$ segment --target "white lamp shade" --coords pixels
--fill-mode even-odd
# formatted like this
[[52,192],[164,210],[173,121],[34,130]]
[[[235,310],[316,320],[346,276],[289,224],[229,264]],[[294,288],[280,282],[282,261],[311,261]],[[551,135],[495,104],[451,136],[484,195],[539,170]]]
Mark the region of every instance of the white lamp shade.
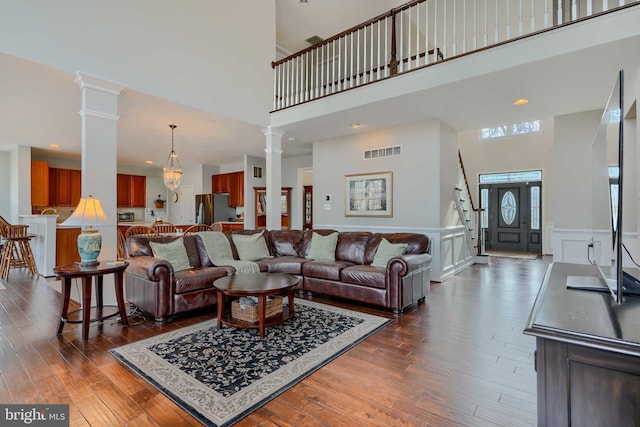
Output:
[[60,225],[73,226],[88,227],[96,225],[105,225],[110,224],[110,221],[104,212],[99,199],[94,199],[91,195],[86,198],[81,198],[78,205],[71,216]]

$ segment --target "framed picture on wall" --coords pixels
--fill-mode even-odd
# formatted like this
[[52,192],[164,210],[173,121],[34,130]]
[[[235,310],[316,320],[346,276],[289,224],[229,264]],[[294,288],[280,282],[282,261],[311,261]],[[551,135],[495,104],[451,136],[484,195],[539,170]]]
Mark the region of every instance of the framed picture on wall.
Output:
[[345,216],[350,217],[393,217],[392,204],[393,197],[392,175],[391,171],[385,172],[345,175]]

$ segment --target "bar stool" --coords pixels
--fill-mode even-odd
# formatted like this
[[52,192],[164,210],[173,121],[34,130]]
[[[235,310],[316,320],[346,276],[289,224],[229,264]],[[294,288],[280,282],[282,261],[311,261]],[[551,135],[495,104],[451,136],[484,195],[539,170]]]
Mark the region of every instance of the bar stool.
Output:
[[30,241],[33,236],[27,234],[28,225],[12,225],[5,222],[1,226],[3,237],[5,241],[0,256],[0,278],[6,281],[8,278],[10,268],[28,268],[32,274],[38,274],[37,269],[32,250],[31,251]]

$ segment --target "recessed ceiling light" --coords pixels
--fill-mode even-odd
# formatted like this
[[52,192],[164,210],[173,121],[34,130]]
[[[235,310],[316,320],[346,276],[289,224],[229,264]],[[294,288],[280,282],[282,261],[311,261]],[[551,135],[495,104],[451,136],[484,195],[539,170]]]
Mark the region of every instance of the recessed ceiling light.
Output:
[[528,103],[529,102],[528,99],[521,98],[523,99],[519,99],[514,102],[514,105],[523,105]]
[[359,123],[352,123],[351,126],[351,128],[356,129],[361,128],[363,125]]
[[295,141],[295,138],[294,137],[290,137],[289,136],[288,141]]
[[149,160],[146,160],[145,163],[148,164],[153,164],[153,161]]
[[60,145],[58,144],[50,144],[50,147],[53,148],[60,148]]

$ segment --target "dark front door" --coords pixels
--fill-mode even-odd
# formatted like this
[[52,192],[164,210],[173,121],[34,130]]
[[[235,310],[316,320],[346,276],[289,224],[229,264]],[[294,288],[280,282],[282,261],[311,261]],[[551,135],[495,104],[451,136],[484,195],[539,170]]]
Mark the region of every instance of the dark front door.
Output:
[[540,192],[541,186],[540,182],[532,183],[513,183],[482,185],[480,191],[488,191],[488,228],[486,232],[486,249],[520,252],[530,252],[541,253],[542,249],[541,241],[540,204],[541,196]]

